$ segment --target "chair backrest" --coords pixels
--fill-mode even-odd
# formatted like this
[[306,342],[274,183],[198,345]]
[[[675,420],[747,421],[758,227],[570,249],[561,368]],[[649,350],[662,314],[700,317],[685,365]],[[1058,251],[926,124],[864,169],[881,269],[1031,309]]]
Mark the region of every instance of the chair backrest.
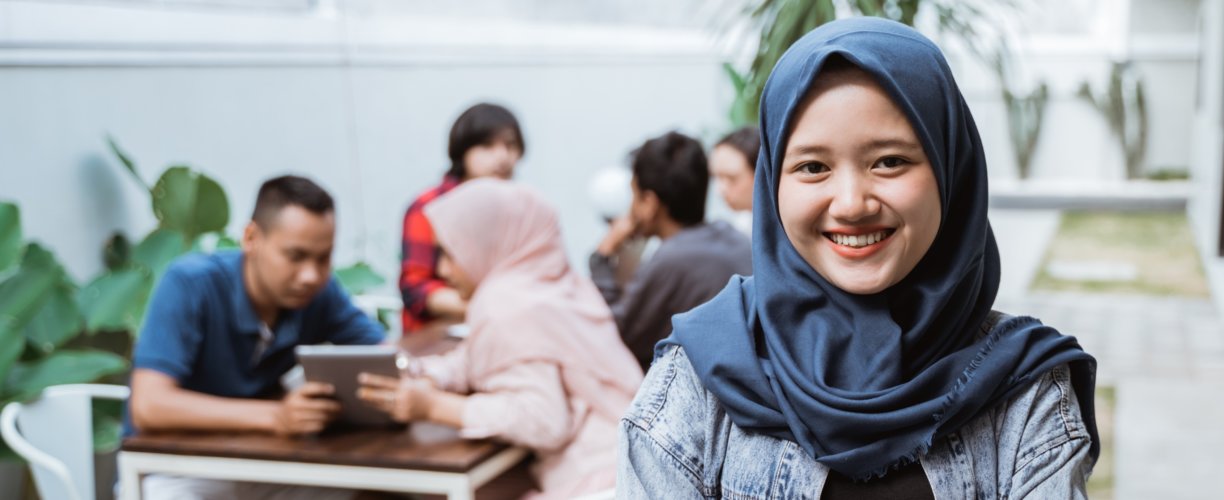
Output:
[[95,499],[93,438],[91,400],[95,398],[126,400],[130,390],[124,386],[92,384],[71,384],[50,387],[44,390],[37,399],[27,403],[9,403],[0,414],[0,434],[12,449],[29,462],[40,496],[47,499],[90,500]]

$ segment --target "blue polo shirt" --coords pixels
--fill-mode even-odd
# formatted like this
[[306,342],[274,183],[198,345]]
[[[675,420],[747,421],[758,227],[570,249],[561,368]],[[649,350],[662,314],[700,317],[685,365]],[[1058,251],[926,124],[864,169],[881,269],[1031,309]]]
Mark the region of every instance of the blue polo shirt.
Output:
[[[295,346],[308,344],[376,344],[384,340],[384,329],[354,306],[334,278],[310,303],[301,309],[282,311],[277,324],[273,326],[274,340],[259,353],[261,322],[253,308],[242,279],[242,252],[235,250],[206,254],[191,254],[176,259],[163,275],[149,303],[143,327],[134,348],[133,368],[157,370],[171,377],[184,389],[228,398],[276,398],[283,394],[279,378],[296,364]],[[133,430],[125,411],[124,434],[129,436]]]

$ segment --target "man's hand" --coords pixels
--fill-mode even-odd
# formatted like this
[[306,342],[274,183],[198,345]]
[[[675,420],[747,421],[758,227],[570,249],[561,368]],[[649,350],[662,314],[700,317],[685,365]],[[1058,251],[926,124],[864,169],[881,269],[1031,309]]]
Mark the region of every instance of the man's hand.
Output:
[[273,430],[277,435],[288,436],[318,433],[340,412],[340,404],[330,397],[334,394],[334,387],[329,384],[314,382],[307,382],[284,397],[276,411]]
[[617,253],[622,245],[627,241],[637,235],[638,229],[636,221],[629,215],[624,215],[612,221],[605,237],[597,248],[597,252],[606,256],[611,256]]

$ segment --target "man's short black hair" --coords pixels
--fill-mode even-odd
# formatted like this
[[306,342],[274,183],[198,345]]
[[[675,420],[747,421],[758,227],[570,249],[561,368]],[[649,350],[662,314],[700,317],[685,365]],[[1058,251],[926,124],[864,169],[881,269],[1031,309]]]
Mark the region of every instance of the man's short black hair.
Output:
[[703,222],[709,181],[707,158],[700,143],[691,137],[673,131],[647,141],[633,153],[632,170],[638,189],[655,193],[672,218],[682,226],[690,226]]
[[755,170],[760,148],[760,135],[756,126],[749,125],[740,128],[730,133],[721,139],[715,146],[727,145],[741,153],[747,160],[750,167]]
[[334,211],[334,203],[332,198],[325,190],[309,179],[303,177],[287,175],[271,179],[263,183],[259,190],[252,218],[261,228],[266,229],[270,228],[273,221],[283,208],[290,205],[299,206],[317,215],[323,215]]
[[468,150],[478,145],[491,143],[496,136],[504,131],[511,131],[516,139],[521,153],[526,154],[526,145],[518,122],[514,115],[505,107],[489,103],[479,103],[465,110],[456,120],[451,129],[449,136],[448,153],[451,163],[448,175],[463,180],[467,174],[466,167],[463,163],[463,157]]

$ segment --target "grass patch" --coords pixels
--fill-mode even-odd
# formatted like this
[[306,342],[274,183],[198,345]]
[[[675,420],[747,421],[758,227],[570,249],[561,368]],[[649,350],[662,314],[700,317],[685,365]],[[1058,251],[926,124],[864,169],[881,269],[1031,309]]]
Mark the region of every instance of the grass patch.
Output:
[[1087,484],[1087,493],[1089,498],[1098,499],[1112,499],[1114,494],[1114,411],[1116,400],[1115,388],[1111,386],[1098,386],[1095,393],[1095,404],[1098,433],[1101,440],[1101,453]]
[[[1158,212],[1066,212],[1031,288],[1036,290],[1123,293],[1209,297],[1209,290],[1185,214]],[[1050,276],[1046,266],[1052,261],[1104,261],[1128,263],[1137,269],[1137,279],[1130,281],[1070,281]]]

